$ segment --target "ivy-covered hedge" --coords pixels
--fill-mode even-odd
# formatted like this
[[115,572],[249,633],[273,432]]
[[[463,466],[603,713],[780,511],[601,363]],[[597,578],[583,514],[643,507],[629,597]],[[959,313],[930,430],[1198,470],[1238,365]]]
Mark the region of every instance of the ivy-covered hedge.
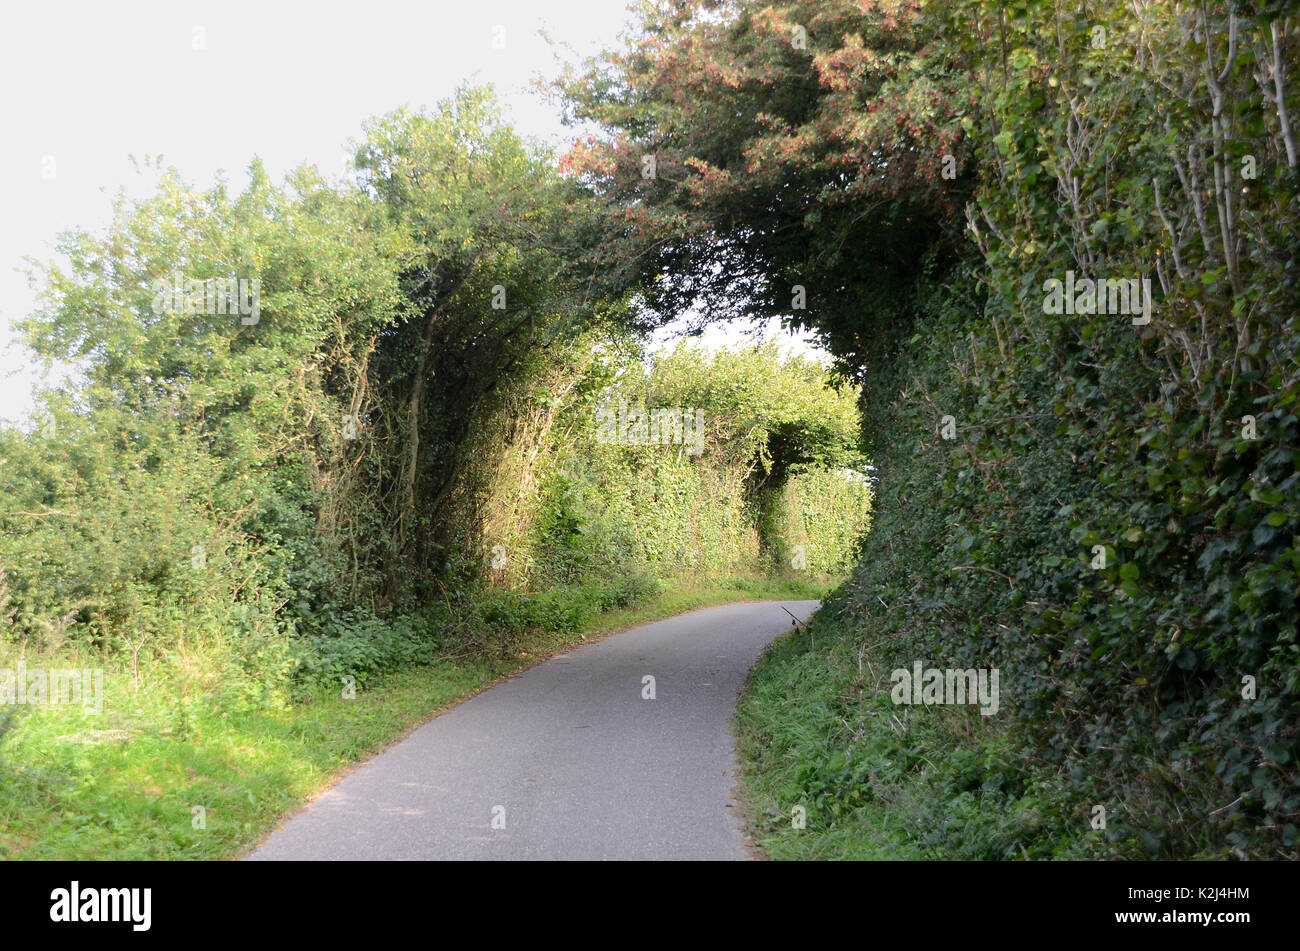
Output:
[[[863,385],[879,483],[872,530],[855,577],[827,604],[813,630],[779,649],[760,668],[741,718],[772,845],[779,855],[888,854],[965,858],[1074,856],[1296,858],[1300,807],[1300,609],[1299,346],[1295,332],[1300,173],[1265,76],[1296,75],[1295,51],[1274,60],[1273,30],[1295,33],[1294,19],[1192,8],[1092,6],[1070,15],[1042,5],[949,4],[953,32],[985,43],[965,50],[981,103],[963,118],[983,171],[970,218],[975,257],[939,282],[921,284],[912,320],[875,340]],[[984,719],[972,708],[900,707],[888,701],[890,669],[925,667],[1000,668],[1001,714]],[[1154,286],[1151,315],[1055,311],[1044,299],[1068,271],[1100,279],[1149,278]],[[808,831],[790,829],[789,808],[809,803]]]

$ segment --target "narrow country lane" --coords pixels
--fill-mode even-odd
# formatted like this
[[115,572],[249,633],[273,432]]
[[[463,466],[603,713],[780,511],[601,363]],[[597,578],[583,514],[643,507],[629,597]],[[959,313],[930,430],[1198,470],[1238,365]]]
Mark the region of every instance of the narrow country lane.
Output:
[[329,859],[745,859],[741,824],[732,795],[734,739],[729,724],[740,688],[765,645],[792,627],[789,611],[803,620],[816,610],[818,601],[742,603],[705,609],[633,629],[551,659],[451,709],[353,772],[286,823],[249,857],[262,860]]

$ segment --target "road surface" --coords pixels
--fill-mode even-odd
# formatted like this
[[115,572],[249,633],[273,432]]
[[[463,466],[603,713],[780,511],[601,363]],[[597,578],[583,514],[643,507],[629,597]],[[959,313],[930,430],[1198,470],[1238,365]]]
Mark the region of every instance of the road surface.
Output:
[[747,674],[768,642],[791,629],[790,611],[803,620],[816,610],[818,601],[741,603],[706,609],[635,628],[546,661],[448,710],[351,773],[272,834],[249,858],[255,860],[547,860],[551,859],[718,860],[746,858],[741,822],[734,798],[734,739],[728,724]]

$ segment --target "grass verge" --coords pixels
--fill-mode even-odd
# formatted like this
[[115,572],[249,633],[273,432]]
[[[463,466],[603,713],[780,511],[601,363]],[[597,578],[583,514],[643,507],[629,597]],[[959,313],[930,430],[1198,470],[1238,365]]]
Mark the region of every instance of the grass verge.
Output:
[[382,673],[357,688],[356,699],[343,699],[339,688],[319,685],[295,692],[293,702],[270,702],[240,710],[185,705],[172,690],[134,690],[126,671],[105,671],[102,714],[89,716],[76,707],[43,706],[11,708],[0,715],[0,859],[225,859],[241,856],[300,807],[338,779],[350,767],[380,751],[439,711],[550,655],[636,625],[707,606],[751,600],[819,598],[825,588],[794,580],[740,578],[668,587],[629,605],[593,614],[572,630],[533,629],[511,637],[510,652],[439,661]]
[[886,641],[870,641],[848,623],[825,615],[826,608],[807,627],[773,642],[755,667],[742,694],[733,726],[738,739],[742,776],[738,787],[753,838],[766,858],[796,860],[833,859],[1000,860],[1030,858],[1097,858],[1105,840],[1090,829],[1086,809],[1067,800],[1052,773],[1027,767],[1011,734],[971,706],[904,706],[891,702],[889,672],[912,663]]

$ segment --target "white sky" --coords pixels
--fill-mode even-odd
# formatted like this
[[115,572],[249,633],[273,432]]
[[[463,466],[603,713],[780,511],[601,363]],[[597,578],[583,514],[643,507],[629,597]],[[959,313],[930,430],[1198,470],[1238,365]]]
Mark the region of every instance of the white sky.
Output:
[[[341,171],[345,142],[360,135],[362,120],[404,106],[432,105],[465,80],[493,83],[522,133],[554,141],[567,138],[555,110],[528,89],[533,76],[555,72],[555,53],[537,31],[586,55],[613,44],[629,18],[623,0],[476,0],[472,2],[286,2],[282,0],[203,2],[20,2],[0,6],[0,125],[7,141],[0,151],[0,419],[15,420],[27,414],[38,374],[26,352],[11,345],[10,324],[31,310],[35,294],[21,270],[23,257],[52,258],[54,240],[62,230],[105,227],[117,188],[139,195],[147,180],[136,174],[128,157],[160,156],[196,186],[208,185],[220,169],[239,187],[251,157],[259,155],[274,179],[306,161],[332,173]],[[498,28],[504,28],[504,49],[492,48]]]

